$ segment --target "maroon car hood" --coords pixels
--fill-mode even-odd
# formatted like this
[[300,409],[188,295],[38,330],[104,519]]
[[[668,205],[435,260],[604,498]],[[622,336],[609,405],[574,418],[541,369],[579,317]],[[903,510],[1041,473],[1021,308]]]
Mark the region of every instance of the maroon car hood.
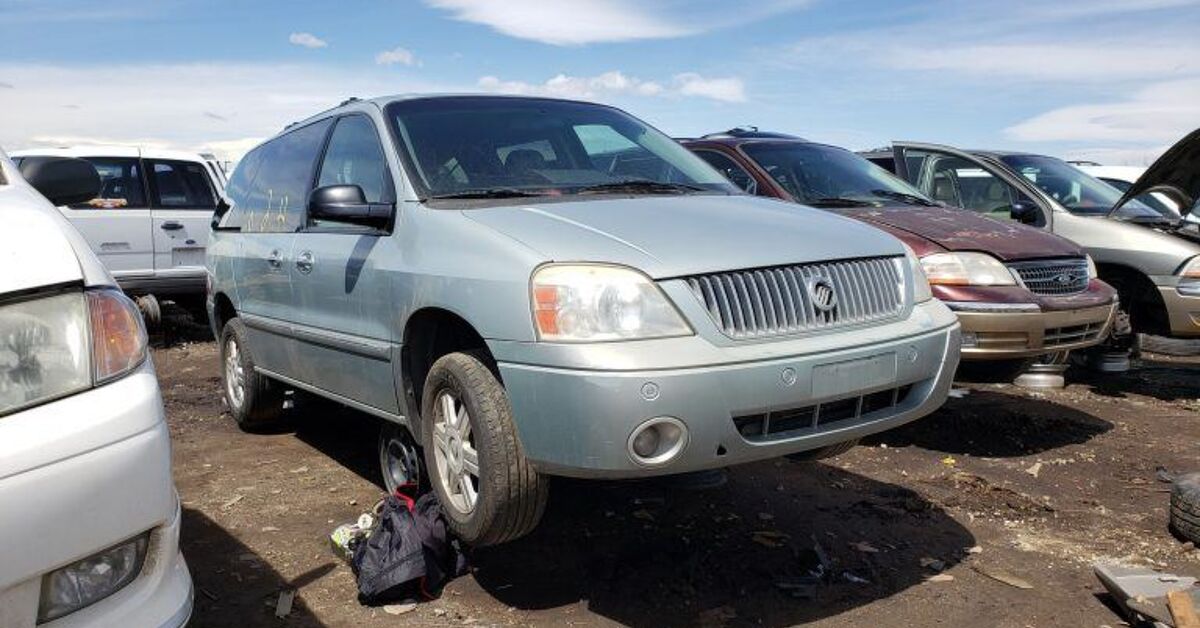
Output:
[[871,223],[924,238],[945,249],[952,251],[977,251],[989,253],[1004,261],[1012,261],[1024,259],[1083,255],[1080,248],[1064,238],[1021,224],[1004,222],[960,209],[903,206],[899,207],[868,208],[840,210],[846,215]]

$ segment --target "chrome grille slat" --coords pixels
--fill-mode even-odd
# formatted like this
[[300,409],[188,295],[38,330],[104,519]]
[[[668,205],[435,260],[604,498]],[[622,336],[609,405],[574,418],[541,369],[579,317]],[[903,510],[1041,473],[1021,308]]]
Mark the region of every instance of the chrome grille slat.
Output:
[[1009,266],[1018,276],[1026,288],[1035,294],[1048,295],[1062,295],[1075,294],[1087,290],[1089,278],[1086,258],[1060,258],[1056,259],[1014,263]]
[[[883,321],[900,316],[906,304],[902,274],[896,258],[869,258],[732,271],[689,277],[684,279],[722,332],[734,338],[756,338],[838,328],[863,323]],[[815,306],[808,286],[819,278],[825,282],[837,299],[832,311],[825,311]]]

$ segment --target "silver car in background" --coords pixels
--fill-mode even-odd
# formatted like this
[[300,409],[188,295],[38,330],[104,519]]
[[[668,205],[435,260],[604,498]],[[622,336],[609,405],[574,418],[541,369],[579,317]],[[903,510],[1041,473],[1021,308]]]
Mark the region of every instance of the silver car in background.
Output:
[[230,179],[231,210],[217,217],[208,252],[211,322],[221,343],[226,396],[235,419],[250,429],[281,419],[283,388],[295,387],[384,418],[378,454],[387,488],[429,480],[459,537],[479,546],[515,539],[536,526],[546,501],[547,474],[612,479],[681,473],[788,455],[811,459],[844,451],[859,438],[921,417],[944,403],[959,356],[959,327],[952,312],[932,298],[916,257],[893,237],[862,223],[820,211],[743,195],[707,164],[653,128],[614,108],[572,101],[492,96],[357,98],[288,128],[246,155]]

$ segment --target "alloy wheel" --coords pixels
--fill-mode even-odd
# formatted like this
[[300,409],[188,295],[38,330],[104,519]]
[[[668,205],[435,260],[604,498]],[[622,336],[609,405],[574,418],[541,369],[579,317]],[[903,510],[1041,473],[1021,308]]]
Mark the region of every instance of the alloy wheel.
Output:
[[479,459],[471,426],[471,420],[467,407],[453,391],[442,390],[437,398],[432,437],[437,479],[448,502],[448,506],[465,515],[473,511],[478,501],[480,480]]

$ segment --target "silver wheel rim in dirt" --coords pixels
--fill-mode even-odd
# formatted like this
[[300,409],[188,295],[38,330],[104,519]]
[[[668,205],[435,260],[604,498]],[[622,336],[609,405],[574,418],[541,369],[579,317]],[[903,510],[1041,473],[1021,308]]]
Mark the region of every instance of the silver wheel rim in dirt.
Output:
[[479,474],[478,452],[475,448],[469,413],[465,404],[452,391],[444,390],[439,393],[434,409],[433,440],[437,479],[450,507],[461,514],[468,514],[473,511],[478,500]]
[[231,406],[235,409],[240,408],[244,402],[245,392],[245,370],[240,360],[240,351],[238,343],[233,337],[226,342],[225,361],[225,380],[227,393]]

